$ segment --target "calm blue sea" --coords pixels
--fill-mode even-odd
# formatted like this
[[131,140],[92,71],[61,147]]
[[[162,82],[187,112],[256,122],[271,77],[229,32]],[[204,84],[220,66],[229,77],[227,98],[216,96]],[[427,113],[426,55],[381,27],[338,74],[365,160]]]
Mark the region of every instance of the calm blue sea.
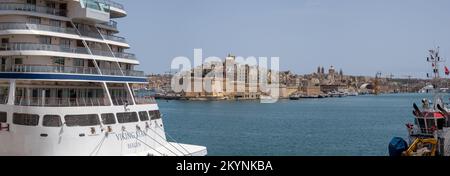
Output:
[[206,102],[184,101],[159,101],[159,106],[164,116],[165,129],[167,133],[181,143],[197,144],[207,146],[209,155],[230,156],[252,155],[261,156],[270,155],[283,156],[287,155],[304,156],[382,156],[388,155],[388,144],[393,136],[406,137],[405,123],[413,122],[412,113],[412,102],[420,103],[421,99],[430,95],[422,94],[402,94],[398,95],[364,96],[322,99],[308,99],[295,101],[283,100],[275,104],[261,104],[257,101],[226,101]]

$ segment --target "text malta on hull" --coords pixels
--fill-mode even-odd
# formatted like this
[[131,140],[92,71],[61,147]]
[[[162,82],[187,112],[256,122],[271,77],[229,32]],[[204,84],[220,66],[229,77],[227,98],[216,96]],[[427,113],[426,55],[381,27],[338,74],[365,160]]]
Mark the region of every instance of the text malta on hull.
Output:
[[118,32],[116,23],[110,19],[125,17],[126,13],[122,5],[108,0],[0,0],[0,55],[1,59],[0,70],[0,143],[0,155],[134,155],[166,156],[207,155],[206,147],[171,142],[167,140],[158,106],[153,98],[140,95],[135,91],[147,87],[147,80],[143,72],[134,70],[139,63],[134,54],[124,52],[129,46],[124,38],[114,35]]

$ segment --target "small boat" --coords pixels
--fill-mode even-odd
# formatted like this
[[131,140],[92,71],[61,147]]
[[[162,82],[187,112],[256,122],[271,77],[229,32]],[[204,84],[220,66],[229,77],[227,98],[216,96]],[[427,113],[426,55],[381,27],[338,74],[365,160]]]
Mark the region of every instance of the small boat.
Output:
[[300,95],[298,94],[293,95],[289,96],[289,99],[292,100],[299,100],[300,99]]
[[333,91],[327,94],[331,97],[344,97],[347,95],[345,93],[336,91]]

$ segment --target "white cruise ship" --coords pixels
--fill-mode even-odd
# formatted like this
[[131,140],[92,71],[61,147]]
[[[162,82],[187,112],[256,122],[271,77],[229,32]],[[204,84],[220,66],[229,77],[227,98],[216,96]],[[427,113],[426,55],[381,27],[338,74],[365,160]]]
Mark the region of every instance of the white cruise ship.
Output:
[[134,69],[139,62],[134,55],[124,51],[130,47],[125,38],[117,36],[117,23],[111,19],[126,17],[127,13],[122,5],[109,0],[0,0],[0,112],[0,155],[56,156],[142,156],[202,156],[208,154],[205,147],[178,143],[165,133],[161,114],[153,97],[140,96],[133,91],[147,86],[147,80],[143,72]]

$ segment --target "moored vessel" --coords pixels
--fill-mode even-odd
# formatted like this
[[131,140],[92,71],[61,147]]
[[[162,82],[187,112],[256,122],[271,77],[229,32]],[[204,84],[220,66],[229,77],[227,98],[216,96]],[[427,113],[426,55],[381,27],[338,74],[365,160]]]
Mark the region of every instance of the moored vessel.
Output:
[[170,156],[195,155],[207,155],[206,147],[178,143],[165,132],[161,113],[153,97],[134,91],[146,89],[147,79],[144,72],[135,70],[139,62],[134,54],[125,52],[130,46],[124,37],[117,36],[118,24],[113,19],[125,17],[127,13],[123,5],[107,0],[0,0],[0,55],[1,59],[0,72],[0,140],[4,142],[0,146],[0,155],[92,155],[112,155],[116,156],[129,155]]
[[[414,123],[409,123],[405,125],[408,133],[408,139],[404,139],[397,137],[391,140],[389,147],[389,152],[391,156],[450,156],[450,113],[443,100],[443,97],[441,89],[440,64],[444,61],[439,55],[439,48],[430,51],[430,56],[426,59],[432,65],[432,76],[431,83],[428,87],[429,92],[432,93],[432,99],[430,100],[426,98],[422,99],[421,103],[422,103],[421,107],[414,103],[412,112],[414,119]],[[446,66],[445,69],[446,75],[450,74],[448,69]]]

